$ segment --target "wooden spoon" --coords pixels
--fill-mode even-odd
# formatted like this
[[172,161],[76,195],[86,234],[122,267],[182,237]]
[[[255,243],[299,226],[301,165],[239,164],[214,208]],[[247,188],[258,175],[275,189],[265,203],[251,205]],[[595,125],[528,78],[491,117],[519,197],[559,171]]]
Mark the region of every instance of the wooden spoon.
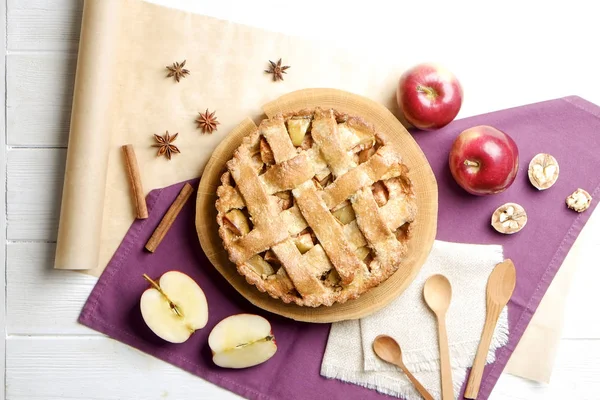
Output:
[[449,352],[445,318],[446,313],[451,301],[452,293],[452,289],[450,283],[446,277],[438,274],[428,278],[424,285],[423,294],[426,302],[430,309],[436,314],[438,326],[438,338],[440,355],[440,359],[442,391],[442,400],[453,400],[454,396]]
[[494,331],[501,312],[508,302],[512,295],[516,284],[516,271],[513,262],[508,259],[497,265],[492,272],[488,280],[486,292],[486,318],[480,342],[472,369],[470,373],[464,397],[470,399],[476,399],[478,394],[485,365],[488,352]]
[[403,362],[402,357],[401,349],[399,345],[392,337],[385,335],[378,335],[373,342],[373,351],[383,360],[397,366],[404,372],[420,394],[427,400],[433,400],[433,398],[426,389],[414,376],[407,368]]

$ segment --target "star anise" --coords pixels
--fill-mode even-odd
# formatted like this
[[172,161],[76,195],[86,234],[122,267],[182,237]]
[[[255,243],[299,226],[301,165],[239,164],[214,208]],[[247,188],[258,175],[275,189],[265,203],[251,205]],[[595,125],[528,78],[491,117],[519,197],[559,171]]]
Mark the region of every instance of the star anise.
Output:
[[180,151],[176,146],[170,143],[174,142],[178,135],[178,133],[171,136],[167,130],[165,135],[161,137],[160,135],[154,134],[154,137],[157,143],[151,147],[158,147],[157,157],[163,155],[169,160],[171,160],[172,154],[176,153],[180,153]]
[[291,66],[282,66],[282,59],[280,58],[277,63],[274,62],[269,60],[270,65],[268,70],[265,70],[265,72],[273,74],[273,81],[284,80],[282,74],[288,73],[285,71]]
[[207,133],[211,134],[215,130],[217,130],[217,125],[220,124],[215,116],[215,110],[211,113],[206,109],[205,113],[199,113],[199,115],[195,121],[198,125],[197,128],[202,130],[203,133]]
[[170,66],[165,67],[170,71],[167,76],[168,77],[174,77],[175,81],[179,82],[181,78],[184,78],[185,76],[191,74],[189,70],[182,68],[186,65],[186,61],[185,59],[182,63],[176,62],[175,62]]

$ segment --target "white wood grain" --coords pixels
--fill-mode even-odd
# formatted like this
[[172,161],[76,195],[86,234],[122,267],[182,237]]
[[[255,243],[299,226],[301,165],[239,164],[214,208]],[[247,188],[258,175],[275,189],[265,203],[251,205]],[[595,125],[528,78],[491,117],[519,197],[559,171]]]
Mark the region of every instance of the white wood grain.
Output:
[[[7,379],[10,384],[7,389],[7,397],[14,400],[47,399],[101,399],[105,400],[131,398],[140,400],[169,398],[176,399],[232,399],[238,397],[196,377],[117,342],[103,337],[36,337],[32,338],[10,337],[7,342]],[[557,364],[552,384],[542,385],[509,376],[502,376],[491,397],[494,400],[547,400],[560,399],[597,400],[600,390],[600,340],[563,340],[559,349]]]
[[44,54],[12,54],[7,57],[7,69],[6,73],[7,87],[6,95],[7,99],[6,109],[7,121],[7,144],[14,146],[66,146],[68,138],[71,105],[76,65],[76,55],[61,53],[48,53]]
[[6,330],[8,335],[22,335],[75,334],[96,335],[100,334],[77,323],[78,316],[97,279],[88,275],[53,269],[55,243],[9,243],[6,248],[7,255],[6,272]]
[[66,399],[89,400],[97,399],[102,400],[133,399],[140,400],[188,399],[193,400],[237,399],[241,398],[184,371],[115,341],[102,337],[81,338],[77,337],[33,338],[11,337],[7,341],[7,398],[14,400],[62,400]]
[[[0,329],[5,332],[6,320],[6,291],[5,272],[7,255],[6,254],[6,196],[0,196],[0,209],[3,213],[0,217],[0,313]],[[6,160],[6,129],[5,113],[0,113],[0,160]],[[0,357],[0,375],[2,378],[2,390],[0,390],[0,400],[5,400],[6,377],[5,372],[5,357]],[[0,161],[0,185],[6,188],[6,165],[4,161]],[[5,2],[0,2],[0,25],[5,26],[6,21]],[[6,56],[3,48],[0,63],[0,76],[5,76]],[[6,342],[3,336],[0,341],[0,354],[6,354]],[[5,81],[3,78],[0,82],[0,93],[5,92]],[[0,43],[5,43],[5,31],[1,29],[0,36]],[[5,96],[0,96],[0,108],[4,108],[5,104]]]
[[562,340],[558,350],[556,364],[552,377],[551,383],[547,385],[529,381],[506,374],[501,376],[489,400],[503,400],[507,399],[522,400],[533,400],[537,399],[552,400],[564,399],[575,400],[598,400],[600,396],[600,346],[600,340],[563,340]]
[[600,318],[598,310],[600,303],[598,296],[598,284],[600,277],[600,208],[597,208],[591,216],[578,240],[583,238],[583,242],[579,248],[579,263],[574,275],[566,302],[563,337],[576,338],[600,338]]
[[7,44],[8,50],[77,50],[82,12],[83,0],[7,0]]
[[[460,117],[575,93],[600,104],[600,93],[597,72],[600,68],[600,52],[594,51],[600,33],[595,2],[545,3],[542,9],[537,3],[511,2],[500,8],[479,2],[428,3],[425,11],[421,2],[397,2],[396,10],[382,14],[383,1],[373,0],[368,7],[345,7],[341,19],[338,3],[304,0],[307,8],[319,7],[320,13],[312,16],[311,23],[324,29],[306,29],[306,20],[288,18],[289,11],[274,0],[248,2],[196,0],[151,0],[156,2],[278,31],[356,47],[358,43],[395,47],[403,63],[437,60],[458,73],[467,94]],[[237,397],[202,380],[78,325],[75,320],[94,279],[80,274],[51,270],[54,243],[11,243],[0,248],[0,298],[6,301],[6,315],[0,311],[0,326],[11,336],[0,344],[0,374],[6,360],[6,397],[12,399],[224,399]],[[5,145],[27,147],[66,146],[77,47],[83,0],[9,0],[0,2],[0,19],[8,18],[0,36],[7,34],[0,71],[5,71],[6,119],[0,114],[0,148],[0,184],[6,183],[7,196],[0,196],[0,207],[6,211],[0,222],[0,243],[5,243],[5,235],[12,240],[55,240],[64,167],[64,149],[7,149]],[[562,340],[551,385],[538,385],[510,376],[503,376],[494,391],[491,399],[600,399],[600,340]],[[600,339],[600,321],[587,305],[595,302],[595,284],[600,278],[598,260],[600,235],[588,242],[581,266],[576,274],[567,304],[564,337]],[[97,336],[62,336],[80,334]]]
[[7,239],[12,240],[55,240],[56,238],[60,207],[66,153],[65,149],[9,149],[6,156],[7,167],[7,191],[6,195],[7,205]]

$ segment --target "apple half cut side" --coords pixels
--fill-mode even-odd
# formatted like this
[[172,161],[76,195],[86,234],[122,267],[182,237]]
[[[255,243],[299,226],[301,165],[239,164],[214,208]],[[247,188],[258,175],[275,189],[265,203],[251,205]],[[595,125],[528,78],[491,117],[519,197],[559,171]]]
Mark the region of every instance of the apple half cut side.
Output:
[[213,355],[213,362],[218,366],[226,368],[246,368],[260,364],[268,360],[276,353],[277,347],[269,321],[260,316],[251,314],[238,314],[226,318],[215,325],[208,338],[208,343]]
[[178,271],[169,271],[161,276],[157,283],[144,273],[144,278],[152,285],[142,295],[140,301],[140,307],[143,319],[150,329],[158,336],[164,340],[173,343],[183,343],[197,330],[203,328],[208,322],[208,307],[206,298],[204,293],[197,283],[190,277]]

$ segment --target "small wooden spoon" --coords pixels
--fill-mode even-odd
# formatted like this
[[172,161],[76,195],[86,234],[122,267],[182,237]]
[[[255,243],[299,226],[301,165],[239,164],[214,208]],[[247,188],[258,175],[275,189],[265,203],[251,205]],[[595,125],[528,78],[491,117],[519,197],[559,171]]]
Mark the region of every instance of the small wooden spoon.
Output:
[[437,274],[428,278],[424,285],[423,294],[426,302],[429,307],[435,314],[437,318],[438,328],[438,341],[439,343],[442,391],[442,400],[453,400],[454,396],[448,342],[446,327],[445,316],[451,302],[452,292],[451,284],[445,276]]
[[378,335],[373,342],[373,351],[383,360],[397,366],[404,372],[420,394],[427,400],[433,400],[433,398],[426,389],[414,376],[407,368],[403,362],[402,357],[401,349],[399,345],[392,337],[385,335]]
[[476,399],[478,394],[485,365],[487,356],[494,331],[501,312],[508,302],[512,295],[516,284],[516,271],[513,262],[508,259],[497,265],[492,272],[488,280],[486,292],[486,318],[480,342],[472,369],[470,373],[464,397],[470,399]]

